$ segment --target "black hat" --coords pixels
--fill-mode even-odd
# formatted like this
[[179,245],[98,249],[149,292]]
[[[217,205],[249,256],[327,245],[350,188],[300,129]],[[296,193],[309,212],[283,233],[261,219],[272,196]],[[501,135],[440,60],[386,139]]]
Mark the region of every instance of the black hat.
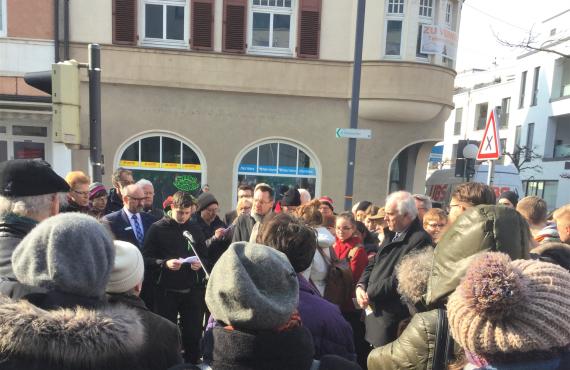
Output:
[[298,190],[294,188],[289,188],[285,194],[284,195],[281,201],[281,205],[286,206],[300,206],[301,204],[300,194]]
[[519,199],[518,194],[512,191],[506,191],[502,193],[501,194],[497,201],[504,198],[505,199],[509,200],[510,203],[516,208]]
[[198,207],[197,211],[199,212],[203,210],[212,204],[218,204],[217,200],[212,193],[208,192],[204,192],[197,198]]
[[68,192],[70,188],[66,181],[54,172],[49,164],[42,160],[17,159],[15,160],[10,160],[0,163],[0,195],[9,197],[26,196],[32,196],[56,193],[59,192]]

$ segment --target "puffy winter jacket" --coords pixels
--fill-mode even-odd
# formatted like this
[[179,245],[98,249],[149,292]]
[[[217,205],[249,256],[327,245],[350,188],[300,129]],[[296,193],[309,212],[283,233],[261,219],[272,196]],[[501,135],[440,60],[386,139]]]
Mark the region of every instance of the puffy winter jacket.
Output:
[[411,369],[433,369],[432,363],[436,342],[438,314],[436,308],[444,308],[448,297],[455,289],[475,256],[486,251],[499,251],[507,254],[513,259],[528,258],[531,236],[526,222],[519,213],[510,208],[498,206],[485,205],[472,208],[463,213],[443,236],[435,249],[433,266],[428,285],[428,290],[424,300],[430,311],[416,314],[398,339],[387,345],[374,349],[368,357],[368,370]]

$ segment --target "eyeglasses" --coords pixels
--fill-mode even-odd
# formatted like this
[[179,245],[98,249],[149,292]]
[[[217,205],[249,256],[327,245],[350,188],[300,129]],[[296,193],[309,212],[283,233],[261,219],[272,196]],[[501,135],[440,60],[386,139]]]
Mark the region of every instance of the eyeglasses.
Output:
[[80,191],[73,189],[72,191],[77,194],[80,195],[85,196],[89,196],[89,191]]
[[271,201],[263,201],[261,200],[253,199],[253,203],[266,204],[270,204],[273,202]]
[[128,195],[127,196],[128,198],[134,201],[141,202],[147,199],[145,198],[147,197],[139,198]]
[[154,192],[144,192],[145,196],[154,196]]

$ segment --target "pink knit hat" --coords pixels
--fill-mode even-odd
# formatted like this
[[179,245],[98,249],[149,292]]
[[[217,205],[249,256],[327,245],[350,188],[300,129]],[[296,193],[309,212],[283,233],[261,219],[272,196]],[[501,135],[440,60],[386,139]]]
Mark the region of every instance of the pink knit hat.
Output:
[[469,268],[464,279],[449,299],[447,306],[450,328],[453,337],[469,354],[488,361],[509,358],[504,355],[534,352],[548,352],[566,347],[570,344],[570,273],[563,268],[553,264],[532,260],[519,260],[511,261],[509,255],[493,252],[484,254],[476,258]]

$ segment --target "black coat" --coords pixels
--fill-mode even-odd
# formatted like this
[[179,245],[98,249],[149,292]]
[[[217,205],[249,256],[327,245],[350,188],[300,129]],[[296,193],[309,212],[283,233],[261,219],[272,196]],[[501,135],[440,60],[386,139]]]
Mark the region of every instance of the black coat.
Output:
[[15,279],[15,278],[12,268],[11,258],[14,250],[21,241],[38,223],[33,220],[28,218],[20,217],[13,215],[9,215],[0,219],[0,278],[6,278]]
[[228,235],[220,239],[216,239],[214,236],[216,230],[220,228],[226,229],[226,225],[217,215],[215,218],[209,225],[204,221],[198,211],[192,215],[189,223],[200,229],[201,234],[200,239],[203,239],[208,251],[208,270],[209,272],[219,258],[227,249],[229,247],[230,241],[227,237]]
[[117,193],[115,188],[111,188],[109,192],[106,205],[104,212],[105,215],[108,214],[121,210],[124,207],[123,202],[121,198]]
[[242,241],[249,242],[252,230],[256,222],[254,218],[247,214],[243,214],[238,217],[234,227],[232,231],[232,242],[237,242]]
[[145,336],[145,340],[142,351],[149,360],[147,364],[150,369],[166,369],[172,366],[182,363],[181,350],[181,336],[177,325],[162,317],[151,312],[140,298],[136,296],[123,294],[108,294],[108,300],[111,305],[124,305],[134,309],[140,316],[143,324],[146,330]]
[[395,339],[397,326],[399,321],[409,316],[409,311],[401,301],[400,296],[397,291],[396,267],[402,257],[411,251],[431,244],[431,237],[423,229],[417,217],[405,233],[401,234],[398,239],[392,241],[396,233],[386,228],[383,232],[386,236],[373,261],[368,264],[361,277],[358,284],[366,289],[370,301],[375,313],[366,316],[366,339],[375,346],[383,345]]
[[184,258],[195,255],[188,245],[187,241],[183,236],[183,231],[188,231],[193,235],[195,242],[194,246],[203,262],[208,267],[208,251],[205,245],[203,237],[199,228],[189,222],[180,224],[170,217],[166,216],[152,225],[149,229],[146,236],[142,253],[145,261],[145,267],[150,270],[157,271],[157,285],[162,288],[166,289],[181,290],[188,289],[197,285],[204,285],[205,273],[201,270],[196,271],[192,270],[189,264],[183,264],[180,270],[174,271],[168,269],[165,263],[168,259]]

